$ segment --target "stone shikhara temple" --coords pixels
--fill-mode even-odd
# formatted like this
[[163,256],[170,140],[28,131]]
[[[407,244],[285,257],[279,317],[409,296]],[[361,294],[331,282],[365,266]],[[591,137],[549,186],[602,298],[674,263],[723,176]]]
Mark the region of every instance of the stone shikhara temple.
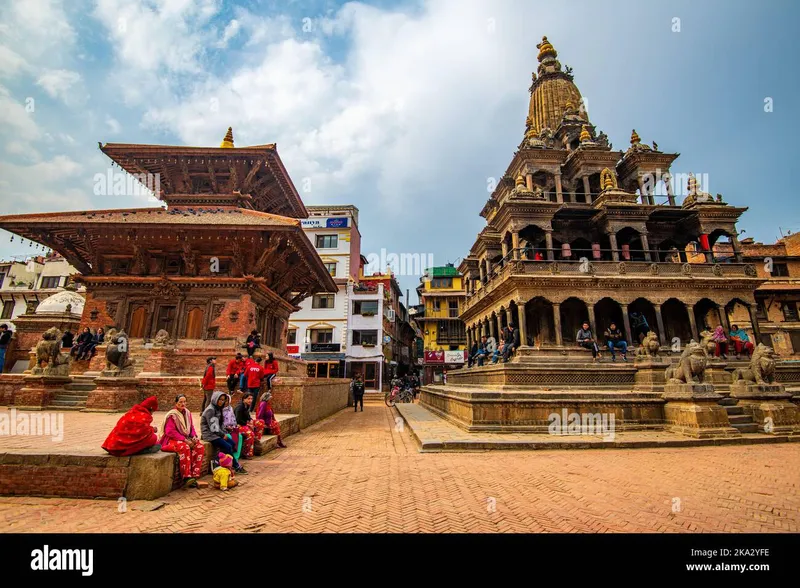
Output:
[[[733,206],[702,191],[696,177],[688,176],[688,194],[678,196],[668,180],[660,196],[655,192],[659,180],[667,179],[677,155],[643,144],[634,130],[628,150],[616,151],[590,121],[570,71],[563,69],[552,44],[545,37],[539,47],[538,72],[534,73],[525,135],[501,181],[481,211],[486,223],[459,269],[465,277],[467,295],[460,316],[465,324],[470,346],[484,335],[497,337],[510,322],[520,329],[521,347],[511,362],[449,372],[446,387],[429,386],[422,396],[422,404],[468,430],[546,432],[548,415],[564,408],[577,412],[614,413],[620,430],[671,428],[693,436],[738,436],[719,401],[730,392],[733,369],[747,364],[717,360],[707,355],[709,331],[722,324],[727,334],[732,323],[749,330],[751,341],[759,343],[754,291],[763,281],[752,264],[743,263],[736,224],[747,208]],[[603,333],[614,321],[630,344],[640,344],[631,317],[644,316],[662,352],[633,359],[633,345],[627,362],[592,364],[590,352],[576,346],[576,334],[586,320],[608,359]],[[666,398],[665,368],[686,350],[692,340],[704,343],[708,370],[693,383],[713,383],[717,390],[706,397]],[[789,431],[800,432],[796,407],[786,400],[793,395],[784,391],[781,400]],[[782,382],[800,381],[800,373],[778,364],[775,374]],[[725,259],[715,257],[715,245],[723,244],[731,254]],[[750,414],[763,432],[759,414]]]
[[[130,338],[130,356],[134,361],[133,373],[106,374],[104,346],[88,367],[85,362],[73,362],[70,372],[84,383],[87,409],[126,409],[147,394],[155,393],[168,406],[177,391],[188,392],[191,406],[198,409],[202,395],[198,383],[208,356],[218,356],[217,389],[224,389],[225,363],[237,352],[242,352],[245,339],[254,328],[261,333],[262,354],[271,351],[282,361],[281,369],[287,385],[316,384],[305,379],[305,367],[285,354],[288,319],[302,299],[317,292],[336,292],[336,285],[301,228],[300,220],[309,215],[273,144],[236,148],[230,128],[220,148],[122,144],[106,144],[99,147],[115,164],[114,174],[136,178],[152,187],[149,178],[157,178],[155,195],[166,203],[166,208],[156,207],[0,216],[0,227],[59,252],[82,273],[74,279],[86,286],[86,300],[79,327],[123,330]],[[68,383],[27,381],[16,395],[16,405],[48,407]],[[295,400],[287,397],[283,412],[298,412]]]

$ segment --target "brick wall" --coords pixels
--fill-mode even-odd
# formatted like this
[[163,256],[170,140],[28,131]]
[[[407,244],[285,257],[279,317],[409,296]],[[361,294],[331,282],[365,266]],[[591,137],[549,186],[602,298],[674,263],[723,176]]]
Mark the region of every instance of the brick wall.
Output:
[[226,303],[219,317],[210,324],[210,327],[218,327],[217,337],[220,339],[231,338],[237,338],[244,340],[252,330],[256,328],[255,311],[255,304],[253,303],[249,294],[243,294],[241,298],[235,301],[230,301]]
[[24,374],[2,374],[0,377],[0,405],[5,406],[14,406],[16,393],[24,386]]
[[[91,329],[104,328],[106,332],[111,328],[115,326],[115,320],[107,313],[105,300],[98,300],[92,292],[85,293],[85,303],[80,325],[80,330],[87,326]],[[94,312],[96,311],[95,318],[92,318]]]
[[273,386],[273,407],[276,413],[300,414],[300,427],[304,428],[337,412],[347,407],[349,392],[349,380],[301,378],[284,378],[280,383]]

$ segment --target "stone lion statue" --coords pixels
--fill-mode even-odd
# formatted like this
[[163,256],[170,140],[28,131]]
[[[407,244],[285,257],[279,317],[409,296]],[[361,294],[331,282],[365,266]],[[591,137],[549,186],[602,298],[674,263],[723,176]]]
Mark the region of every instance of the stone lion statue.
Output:
[[714,357],[716,350],[716,344],[713,340],[712,342],[713,332],[705,330],[700,333],[701,340],[700,345],[709,357]]
[[128,337],[124,330],[120,330],[115,334],[113,338],[109,338],[106,353],[106,370],[111,371],[115,368],[120,371],[133,366],[134,362],[129,359],[129,342]]
[[638,348],[637,347],[636,357],[641,358],[658,358],[660,347],[660,343],[656,334],[651,330],[645,337]]
[[169,333],[165,329],[160,329],[156,334],[153,340],[153,345],[157,347],[163,347],[168,345],[172,343]]
[[681,355],[678,364],[667,368],[665,372],[665,376],[667,384],[698,384],[703,382],[704,372],[708,362],[706,351],[697,343],[692,341],[687,346]]
[[749,368],[738,368],[732,371],[732,382],[744,381],[742,382],[762,385],[775,383],[775,367],[776,363],[774,350],[770,347],[760,343],[753,352],[750,363]]
[[48,375],[69,375],[69,367],[72,359],[69,355],[61,353],[61,343],[62,333],[57,327],[50,327],[42,336],[35,349],[36,355],[36,366],[32,372]]

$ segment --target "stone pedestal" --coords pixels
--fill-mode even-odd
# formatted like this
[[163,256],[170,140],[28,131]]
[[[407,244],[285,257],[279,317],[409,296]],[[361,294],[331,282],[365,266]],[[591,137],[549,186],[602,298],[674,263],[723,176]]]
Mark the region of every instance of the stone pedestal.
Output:
[[717,393],[721,393],[720,388],[721,386],[727,390],[731,382],[731,374],[726,369],[728,365],[726,361],[722,361],[713,360],[708,363],[703,376],[705,382],[713,384]]
[[155,377],[173,374],[171,370],[175,361],[175,351],[173,348],[153,347],[149,352],[145,359],[142,371],[140,375],[150,377]]
[[20,409],[41,410],[49,406],[56,394],[64,391],[64,386],[72,382],[70,376],[61,376],[43,375],[39,374],[37,375],[28,375],[24,377],[24,387],[17,392],[15,400],[15,406]]
[[664,390],[665,380],[665,370],[668,364],[660,358],[656,358],[636,359],[633,366],[636,367],[634,390],[639,391],[655,391],[660,392]]
[[738,406],[742,407],[746,414],[750,414],[759,428],[759,432],[778,435],[793,434],[800,434],[800,408],[792,402],[792,394],[786,391],[784,386],[780,384],[756,384],[740,380],[731,384],[731,397],[738,399]]
[[96,388],[89,393],[86,404],[86,410],[102,412],[126,411],[141,400],[138,388],[138,380],[132,376],[116,376],[104,371],[101,376],[95,379]]
[[725,408],[717,403],[723,398],[715,392],[713,384],[701,383],[684,384],[666,383],[663,396],[666,402],[664,412],[667,430],[695,438],[730,437],[740,437],[738,430],[731,426]]

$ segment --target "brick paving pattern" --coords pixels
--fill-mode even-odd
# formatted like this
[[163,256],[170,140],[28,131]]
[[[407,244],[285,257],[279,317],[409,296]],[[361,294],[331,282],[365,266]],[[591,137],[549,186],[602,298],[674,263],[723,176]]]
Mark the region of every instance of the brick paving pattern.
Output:
[[[420,453],[406,427],[398,427],[397,412],[370,398],[363,413],[345,410],[287,439],[290,448],[247,462],[251,474],[240,478],[245,484],[227,493],[207,489],[175,491],[162,499],[166,506],[147,513],[129,507],[121,513],[115,501],[0,497],[0,532],[549,532],[797,532],[800,507],[800,444],[792,444],[656,449],[511,451],[471,453]],[[87,423],[114,420],[113,415],[80,415]],[[0,451],[20,441],[0,437]],[[248,522],[242,522],[245,503],[251,514]],[[86,440],[92,427],[87,424]]]

